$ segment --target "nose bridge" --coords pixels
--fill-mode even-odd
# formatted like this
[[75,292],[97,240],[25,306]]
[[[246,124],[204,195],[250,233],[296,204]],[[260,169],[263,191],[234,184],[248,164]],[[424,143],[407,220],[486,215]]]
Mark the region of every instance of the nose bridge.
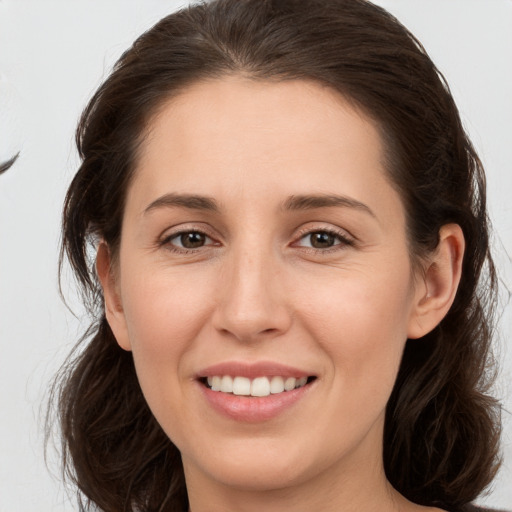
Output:
[[280,277],[282,276],[281,261],[270,243],[264,243],[261,237],[256,236],[232,247],[224,263],[216,315],[216,328],[224,332],[229,332],[238,339],[248,341],[266,335],[276,335],[287,330],[290,322],[290,318]]

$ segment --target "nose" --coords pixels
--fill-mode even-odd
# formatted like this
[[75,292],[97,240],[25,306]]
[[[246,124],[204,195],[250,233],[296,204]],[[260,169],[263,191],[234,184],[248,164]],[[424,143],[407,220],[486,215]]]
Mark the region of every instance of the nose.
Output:
[[287,302],[283,282],[283,271],[277,258],[270,255],[268,251],[261,250],[257,252],[244,251],[234,254],[225,262],[219,278],[220,283],[213,320],[214,326],[223,335],[233,337],[240,341],[247,342],[276,337],[286,332],[290,327],[292,320],[290,308]]

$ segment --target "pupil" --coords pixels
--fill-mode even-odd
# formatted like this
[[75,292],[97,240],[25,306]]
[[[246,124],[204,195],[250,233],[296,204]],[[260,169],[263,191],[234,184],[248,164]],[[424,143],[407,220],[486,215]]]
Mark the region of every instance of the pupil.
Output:
[[181,235],[180,240],[183,247],[192,249],[193,248],[197,248],[203,246],[205,241],[205,235],[201,233],[195,232],[191,232],[189,233],[185,233]]
[[335,242],[335,238],[332,234],[324,232],[319,232],[311,234],[311,243],[313,247],[318,248],[325,248],[332,247]]

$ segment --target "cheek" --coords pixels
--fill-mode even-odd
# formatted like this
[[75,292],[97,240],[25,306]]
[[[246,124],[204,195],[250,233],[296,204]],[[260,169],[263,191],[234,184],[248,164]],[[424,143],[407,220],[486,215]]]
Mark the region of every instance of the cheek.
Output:
[[184,356],[193,349],[194,343],[209,314],[214,293],[204,275],[189,273],[185,275],[163,269],[161,271],[153,269],[153,271],[134,273],[126,273],[131,278],[123,283],[122,296],[128,334],[130,341],[138,374],[142,385],[161,379],[177,379],[180,375],[181,365],[184,361]]
[[407,337],[407,330],[413,297],[411,283],[403,273],[387,272],[350,272],[321,286],[308,286],[309,294],[303,294],[302,315],[306,327],[330,357],[333,374],[344,379],[357,381],[357,385],[366,388],[370,385],[377,390],[384,384],[381,379],[387,382],[387,387],[392,387]]
[[187,273],[186,278],[168,270],[157,270],[153,268],[150,272],[126,273],[131,278],[123,283],[123,304],[136,372],[143,394],[151,410],[170,438],[176,442],[187,437],[187,421],[176,421],[176,418],[190,418],[190,412],[187,407],[186,392],[188,388],[190,361],[193,357],[199,333],[203,326],[211,308],[211,301],[214,294],[204,276]]

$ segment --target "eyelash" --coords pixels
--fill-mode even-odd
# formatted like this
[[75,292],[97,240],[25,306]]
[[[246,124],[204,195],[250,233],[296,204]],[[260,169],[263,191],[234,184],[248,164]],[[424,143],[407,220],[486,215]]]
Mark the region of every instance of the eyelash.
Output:
[[355,245],[355,241],[353,237],[349,237],[345,232],[341,232],[330,228],[317,228],[313,229],[305,229],[299,233],[298,241],[293,243],[295,245],[302,240],[309,236],[310,237],[316,234],[326,234],[334,237],[338,241],[334,245],[327,248],[322,249],[311,247],[303,247],[303,249],[310,253],[321,254],[329,254],[333,252],[342,250],[347,247],[351,247]]
[[[300,232],[298,238],[293,242],[292,246],[302,247],[303,250],[309,253],[322,254],[326,254],[344,249],[355,245],[355,240],[346,234],[339,231],[327,228],[305,229]],[[185,255],[190,254],[197,254],[199,250],[217,245],[209,234],[202,230],[196,229],[184,229],[166,236],[160,241],[158,245],[172,252]],[[301,246],[297,244],[308,236],[310,237],[316,234],[326,234],[334,237],[338,242],[331,246],[323,249],[312,247]],[[177,247],[171,241],[187,234],[198,234],[203,236],[213,242],[196,248]]]
[[213,238],[203,230],[195,229],[184,229],[166,236],[159,242],[159,246],[164,247],[171,252],[185,255],[190,254],[197,254],[199,250],[210,247],[216,245],[215,243],[206,245],[196,248],[192,248],[178,247],[171,243],[171,241],[180,237],[184,235],[191,234],[198,234],[203,236],[207,239],[213,241]]

